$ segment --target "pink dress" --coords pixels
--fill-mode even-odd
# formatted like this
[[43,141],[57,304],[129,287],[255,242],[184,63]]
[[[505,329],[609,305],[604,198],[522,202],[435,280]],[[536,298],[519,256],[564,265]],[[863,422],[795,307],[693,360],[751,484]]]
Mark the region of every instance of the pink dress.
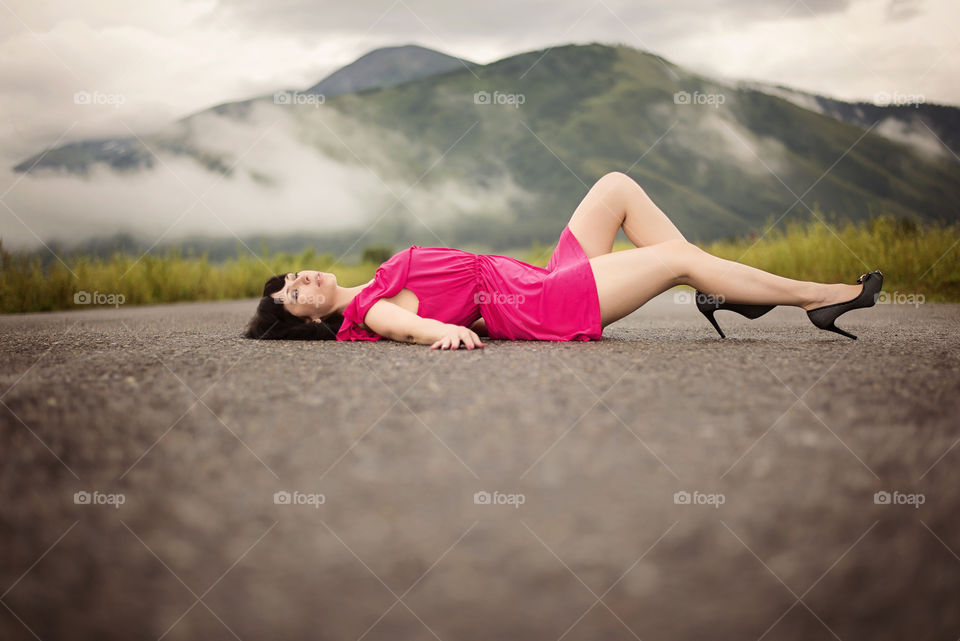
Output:
[[392,297],[406,287],[419,298],[418,316],[467,327],[482,316],[489,338],[515,340],[600,340],[602,336],[601,317],[597,290],[589,260],[573,233],[566,225],[546,268],[534,266],[510,257],[488,254],[474,254],[460,249],[413,246],[394,255],[377,269],[372,283],[359,292],[343,311],[344,321],[336,336],[337,340],[380,340],[381,336],[360,326],[368,310],[378,299]]

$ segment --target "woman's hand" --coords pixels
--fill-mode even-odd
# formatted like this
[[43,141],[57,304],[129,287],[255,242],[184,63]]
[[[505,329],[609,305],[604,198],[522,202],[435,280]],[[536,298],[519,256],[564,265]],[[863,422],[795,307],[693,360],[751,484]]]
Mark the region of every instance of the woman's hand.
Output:
[[457,349],[461,341],[466,349],[473,349],[477,346],[484,347],[478,335],[469,328],[453,324],[445,324],[443,330],[439,339],[431,345],[430,349],[440,348],[441,349]]

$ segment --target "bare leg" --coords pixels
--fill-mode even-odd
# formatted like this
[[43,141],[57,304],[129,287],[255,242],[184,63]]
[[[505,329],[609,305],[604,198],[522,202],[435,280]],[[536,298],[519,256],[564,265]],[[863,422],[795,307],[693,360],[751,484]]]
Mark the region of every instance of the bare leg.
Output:
[[[602,326],[607,325],[632,312],[654,296],[678,284],[690,285],[707,294],[722,295],[727,302],[738,303],[791,305],[809,309],[854,298],[862,290],[858,285],[826,284],[784,278],[743,264],[713,256],[688,242],[672,222],[635,181],[622,172],[611,172],[600,178],[577,207],[568,225],[590,259],[600,298]],[[614,240],[620,227],[637,248],[611,253]]]
[[727,302],[738,303],[789,305],[808,309],[855,298],[861,291],[860,285],[826,284],[785,278],[745,265],[714,256],[684,240],[670,240],[649,246],[600,255],[590,259],[597,288],[601,311],[601,324],[605,326],[633,312],[654,296],[676,285],[683,284],[692,286],[707,294],[722,295]]
[[572,232],[590,258],[611,252],[617,232],[622,227],[629,240],[639,247],[649,246],[669,240],[685,239],[683,235],[666,215],[634,180],[620,172],[611,172],[601,177],[591,188],[574,212],[568,224]]

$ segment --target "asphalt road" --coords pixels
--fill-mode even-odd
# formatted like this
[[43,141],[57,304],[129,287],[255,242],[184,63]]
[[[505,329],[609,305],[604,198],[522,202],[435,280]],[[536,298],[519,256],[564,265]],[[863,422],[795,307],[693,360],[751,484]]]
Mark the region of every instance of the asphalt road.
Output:
[[778,309],[755,322],[722,312],[723,342],[693,307],[666,294],[604,331],[604,341],[583,343],[489,341],[483,350],[445,352],[399,343],[255,342],[239,338],[253,301],[92,310],[0,317],[0,605],[0,639],[339,639],[542,640],[691,639],[955,639],[960,636],[960,342],[958,305],[883,305],[846,314],[839,324],[861,336],[856,342],[814,328],[799,309]]

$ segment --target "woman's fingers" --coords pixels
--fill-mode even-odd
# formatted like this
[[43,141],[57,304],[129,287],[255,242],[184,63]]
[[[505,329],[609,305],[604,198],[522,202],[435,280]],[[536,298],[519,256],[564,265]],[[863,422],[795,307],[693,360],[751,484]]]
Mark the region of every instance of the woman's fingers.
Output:
[[473,331],[465,327],[460,327],[449,334],[433,343],[430,347],[432,349],[440,348],[441,349],[458,349],[461,343],[465,349],[471,349],[484,346],[478,335]]

